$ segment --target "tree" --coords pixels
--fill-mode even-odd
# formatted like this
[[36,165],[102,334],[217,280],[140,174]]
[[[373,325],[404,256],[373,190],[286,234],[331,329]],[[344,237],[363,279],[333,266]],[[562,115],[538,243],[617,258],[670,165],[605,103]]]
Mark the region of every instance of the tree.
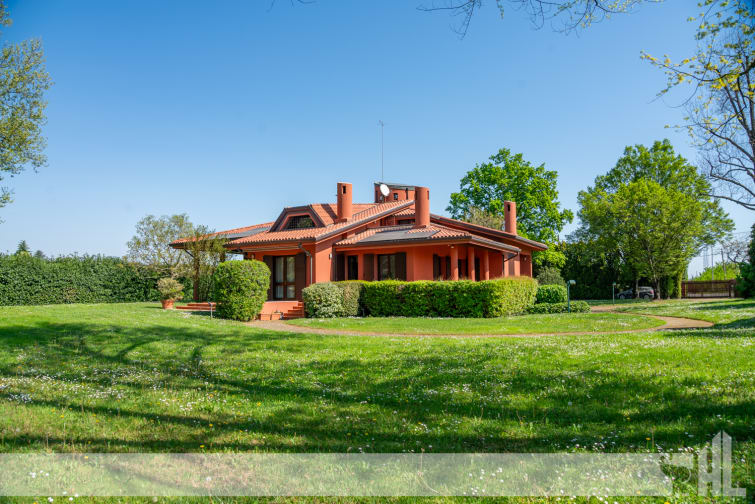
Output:
[[[526,11],[536,28],[541,28],[548,21],[555,21],[554,26],[560,25],[560,30],[567,32],[588,27],[592,24],[608,18],[615,14],[631,12],[634,8],[643,2],[643,0],[510,0],[517,10]],[[460,20],[455,30],[461,37],[465,36],[475,12],[483,6],[483,0],[435,0],[429,4],[418,6],[419,10],[428,11],[444,11],[449,13]],[[501,17],[503,17],[505,4],[502,0],[497,0],[497,4]]]
[[189,239],[184,242],[184,251],[191,257],[191,267],[193,282],[193,297],[194,301],[199,301],[200,297],[199,287],[200,285],[200,278],[204,275],[211,276],[219,263],[225,260],[226,255],[226,251],[223,245],[226,240],[222,238],[217,238],[213,231],[202,225],[194,227]]
[[627,147],[614,168],[605,175],[596,178],[595,185],[579,193],[581,227],[575,235],[584,241],[591,241],[596,248],[608,254],[616,253],[627,268],[634,272],[635,284],[642,275],[651,279],[656,287],[656,296],[660,295],[661,280],[670,277],[678,278],[692,258],[706,245],[711,245],[731,232],[734,224],[723,211],[718,202],[709,198],[709,183],[683,158],[675,154],[670,142],[657,142],[649,149],[641,145]]
[[[28,167],[36,169],[44,165],[47,159],[43,153],[45,141],[41,134],[41,128],[45,121],[44,110],[46,106],[44,94],[51,84],[49,76],[45,69],[43,52],[41,42],[35,38],[15,44],[7,44],[2,47],[0,54],[0,182],[4,173],[13,176],[20,173]],[[4,1],[0,0],[0,25],[7,27],[11,24]],[[0,208],[12,201],[11,192],[6,188],[0,188]]]
[[191,261],[188,255],[182,251],[170,247],[170,243],[181,238],[194,235],[195,228],[186,214],[176,214],[176,215],[156,217],[152,215],[147,215],[136,224],[136,235],[126,244],[129,250],[127,256],[129,260],[156,268],[165,268],[172,277],[188,273]]
[[16,250],[15,255],[20,256],[31,256],[30,249],[26,241],[25,240],[21,240],[18,245]]
[[461,179],[459,192],[452,193],[449,205],[446,209],[456,219],[466,219],[481,211],[487,214],[487,219],[495,218],[504,219],[504,201],[509,200],[515,201],[517,206],[517,226],[518,234],[531,239],[546,242],[555,242],[558,238],[558,234],[568,222],[572,222],[573,216],[571,210],[561,210],[558,200],[557,181],[558,172],[546,170],[544,164],[533,166],[523,159],[523,154],[512,155],[508,149],[502,148],[490,158],[490,162],[477,165]]
[[40,250],[35,251],[35,252],[33,256],[38,259],[46,259],[46,257],[44,253]]
[[737,279],[737,290],[745,297],[751,297],[755,296],[755,224],[752,225],[751,232],[751,238],[748,252],[749,262],[740,264],[740,273]]
[[667,55],[660,59],[647,54],[642,56],[667,74],[667,86],[658,94],[663,95],[683,84],[692,85],[691,92],[684,101],[687,112],[683,123],[675,127],[686,129],[700,153],[700,169],[712,183],[712,195],[738,204],[750,210],[755,210],[755,14],[751,0],[705,0],[700,4],[703,12],[688,19],[698,24],[696,35],[698,46],[696,53],[674,63]]

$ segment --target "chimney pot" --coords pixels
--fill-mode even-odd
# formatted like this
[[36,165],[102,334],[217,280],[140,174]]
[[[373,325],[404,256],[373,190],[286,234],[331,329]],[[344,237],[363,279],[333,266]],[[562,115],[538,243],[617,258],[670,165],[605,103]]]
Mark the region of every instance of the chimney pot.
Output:
[[429,188],[417,186],[414,191],[415,209],[415,227],[427,227],[430,223]]
[[352,183],[339,182],[337,185],[337,222],[343,222],[351,218],[353,213],[352,206]]
[[517,226],[516,203],[513,201],[504,201],[505,212],[505,231],[515,235],[517,234]]

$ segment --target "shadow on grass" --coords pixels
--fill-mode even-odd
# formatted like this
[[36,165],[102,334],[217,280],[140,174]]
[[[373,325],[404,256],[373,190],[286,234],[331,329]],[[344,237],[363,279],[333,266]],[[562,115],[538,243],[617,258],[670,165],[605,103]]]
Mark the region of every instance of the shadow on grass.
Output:
[[[64,393],[26,405],[30,412],[55,409],[95,414],[107,421],[129,420],[137,434],[108,437],[69,433],[69,438],[41,433],[3,433],[2,447],[13,450],[77,444],[94,451],[197,451],[200,444],[220,450],[344,451],[369,444],[371,451],[399,451],[433,446],[433,451],[547,451],[571,445],[577,436],[589,440],[610,439],[608,450],[625,450],[645,445],[648,429],[653,429],[655,442],[667,445],[685,445],[691,438],[702,441],[723,427],[739,441],[754,439],[755,404],[750,393],[723,399],[705,383],[706,377],[699,374],[661,378],[659,373],[611,367],[593,358],[575,370],[537,364],[539,357],[527,362],[502,362],[491,344],[483,343],[473,352],[465,344],[419,355],[399,345],[365,359],[358,348],[337,349],[338,339],[302,334],[261,331],[242,326],[196,328],[164,325],[133,325],[38,322],[26,325],[0,327],[0,350],[34,350],[39,356],[32,369],[24,370],[10,362],[0,365],[0,377],[47,377],[78,386],[126,386],[128,401],[84,400]],[[224,407],[211,411],[169,412],[150,395],[154,384],[179,394],[210,388],[236,404],[258,399],[277,406],[260,414]],[[378,416],[382,419],[359,427],[343,422],[328,422],[327,417]],[[268,439],[263,442],[227,439],[243,430]],[[158,438],[150,431],[156,425],[166,426],[167,433]],[[155,373],[153,382],[129,370]],[[443,428],[421,429],[417,425],[447,425]],[[458,393],[465,386],[470,387],[477,395]],[[627,408],[634,410],[630,421],[625,414]],[[113,372],[81,372],[94,368]],[[0,398],[10,399],[7,390]]]

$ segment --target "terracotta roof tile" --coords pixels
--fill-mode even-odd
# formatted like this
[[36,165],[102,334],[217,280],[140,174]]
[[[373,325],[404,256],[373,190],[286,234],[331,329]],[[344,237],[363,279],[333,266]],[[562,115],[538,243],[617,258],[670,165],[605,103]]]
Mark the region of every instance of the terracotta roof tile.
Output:
[[[227,237],[230,235],[241,235],[233,238],[238,238],[246,234],[262,228],[268,228],[272,226],[273,222],[264,223],[258,224],[226,230],[214,232],[204,236],[205,238],[220,237]],[[184,243],[193,240],[193,237],[188,237],[175,240],[170,245]]]
[[[277,231],[266,231],[250,236],[241,238],[228,243],[228,246],[248,245],[253,244],[305,240],[316,240],[324,238],[332,233],[336,233],[340,230],[344,230],[352,226],[363,224],[372,220],[376,217],[391,214],[396,210],[406,207],[413,202],[405,200],[375,204],[357,204],[353,205],[355,212],[350,220],[340,223],[333,222],[324,227]],[[328,214],[327,204],[320,206],[319,210]]]

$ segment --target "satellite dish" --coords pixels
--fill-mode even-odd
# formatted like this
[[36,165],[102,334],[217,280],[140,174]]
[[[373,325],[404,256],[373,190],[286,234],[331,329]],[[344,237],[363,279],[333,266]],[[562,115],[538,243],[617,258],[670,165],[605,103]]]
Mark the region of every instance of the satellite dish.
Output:
[[380,191],[383,196],[386,197],[390,194],[390,190],[388,186],[386,184],[382,183],[380,185]]

